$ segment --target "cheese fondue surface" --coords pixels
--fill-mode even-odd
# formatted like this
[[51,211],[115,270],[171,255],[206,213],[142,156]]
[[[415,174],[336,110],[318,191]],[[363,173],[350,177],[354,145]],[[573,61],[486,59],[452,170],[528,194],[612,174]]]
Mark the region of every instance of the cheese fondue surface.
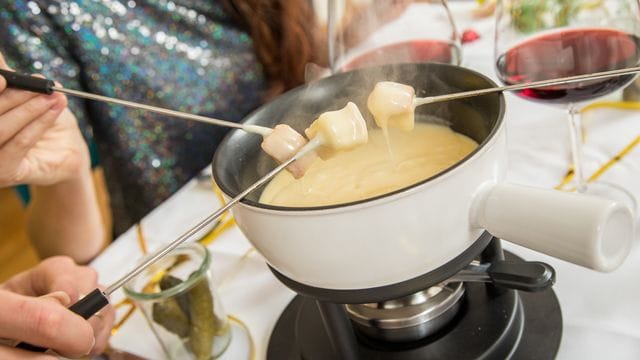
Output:
[[392,128],[388,129],[389,147],[381,129],[369,130],[369,142],[350,151],[340,152],[326,160],[317,160],[307,171],[303,177],[296,179],[287,171],[280,172],[266,187],[260,198],[261,203],[284,206],[303,207],[330,205],[350,202],[378,196],[417,183],[446,169],[466,156],[478,146],[475,141],[442,125],[417,123],[412,131],[408,132]]

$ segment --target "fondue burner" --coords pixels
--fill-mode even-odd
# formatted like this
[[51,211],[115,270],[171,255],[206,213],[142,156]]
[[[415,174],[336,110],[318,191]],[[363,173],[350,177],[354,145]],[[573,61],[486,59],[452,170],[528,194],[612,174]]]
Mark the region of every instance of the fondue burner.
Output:
[[554,359],[559,347],[562,327],[560,306],[551,288],[556,275],[549,265],[536,262],[526,262],[512,254],[502,252],[500,240],[485,232],[469,249],[447,264],[429,273],[406,282],[375,289],[351,290],[335,290],[314,288],[294,281],[271,269],[279,280],[298,293],[282,314],[272,333],[267,354],[268,359],[505,359]]
[[376,303],[346,305],[346,310],[355,328],[370,338],[391,342],[406,342],[419,340],[438,331],[452,320],[459,310],[462,296],[464,292],[463,284],[459,282],[444,284],[440,284],[402,298]]

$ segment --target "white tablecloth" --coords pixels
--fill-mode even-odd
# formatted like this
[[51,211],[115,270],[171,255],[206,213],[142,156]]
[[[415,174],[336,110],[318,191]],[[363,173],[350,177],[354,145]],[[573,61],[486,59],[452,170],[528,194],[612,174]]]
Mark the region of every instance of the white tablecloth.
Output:
[[[610,274],[599,273],[506,243],[506,248],[529,260],[540,260],[550,264],[557,270],[557,282],[554,288],[561,304],[564,326],[558,359],[640,359],[640,240],[636,237],[631,254],[621,268]],[[268,270],[262,257],[254,252],[248,252],[251,246],[239,230],[234,228],[221,236],[210,248],[213,255],[212,265],[221,299],[227,311],[244,321],[250,329],[256,343],[257,359],[264,359],[272,327],[294,294],[278,282]],[[563,110],[528,102],[507,94],[507,128],[509,152],[508,181],[548,188],[555,186],[563,177],[569,165],[568,132]],[[219,203],[208,184],[194,180],[142,220],[142,226],[151,249],[171,241],[219,207]],[[592,110],[584,120],[588,133],[585,149],[585,173],[590,174],[640,134],[640,111],[604,110]],[[491,20],[477,21],[471,19],[468,3],[453,3],[454,14],[461,29],[473,28],[481,34],[482,39],[464,46],[463,66],[475,69],[495,79],[492,54],[493,24]],[[133,228],[116,240],[92,265],[99,273],[102,284],[109,284],[130,269],[141,255],[135,232]],[[136,313],[111,340],[112,346],[149,358],[162,358],[162,353],[140,313]],[[602,179],[626,187],[638,198],[640,194],[640,146],[603,175]],[[112,298],[115,303],[124,297],[119,290]],[[234,359],[233,354],[227,354],[225,358]]]

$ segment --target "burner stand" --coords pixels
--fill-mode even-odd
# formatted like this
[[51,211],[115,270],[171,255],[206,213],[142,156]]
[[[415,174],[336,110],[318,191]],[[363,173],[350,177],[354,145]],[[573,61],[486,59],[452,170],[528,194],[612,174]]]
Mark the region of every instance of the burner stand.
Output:
[[[501,289],[476,283],[465,283],[466,293],[460,310],[451,322],[438,332],[426,338],[410,343],[387,343],[371,339],[355,331],[350,323],[342,305],[318,301],[308,297],[296,296],[283,312],[272,333],[267,354],[267,359],[303,359],[307,360],[324,359],[398,359],[403,360],[426,359],[504,359],[510,357],[516,359],[554,359],[559,347],[562,327],[561,311],[556,297],[551,289],[535,293]],[[518,258],[508,253],[507,259]],[[327,328],[334,336],[328,336]],[[348,339],[355,339],[354,344]]]

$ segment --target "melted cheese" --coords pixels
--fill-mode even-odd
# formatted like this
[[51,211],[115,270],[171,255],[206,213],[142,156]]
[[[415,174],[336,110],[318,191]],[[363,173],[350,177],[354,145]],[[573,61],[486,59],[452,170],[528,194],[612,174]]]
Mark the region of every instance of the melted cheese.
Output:
[[388,129],[389,143],[393,150],[393,156],[390,156],[382,129],[369,130],[369,142],[350,151],[340,152],[326,161],[318,159],[301,179],[295,179],[287,172],[281,172],[271,181],[261,195],[260,202],[267,204],[296,207],[318,206],[345,203],[370,198],[409,186],[441,172],[462,159],[477,147],[477,142],[442,125],[416,123],[414,130],[407,132],[392,128]]

